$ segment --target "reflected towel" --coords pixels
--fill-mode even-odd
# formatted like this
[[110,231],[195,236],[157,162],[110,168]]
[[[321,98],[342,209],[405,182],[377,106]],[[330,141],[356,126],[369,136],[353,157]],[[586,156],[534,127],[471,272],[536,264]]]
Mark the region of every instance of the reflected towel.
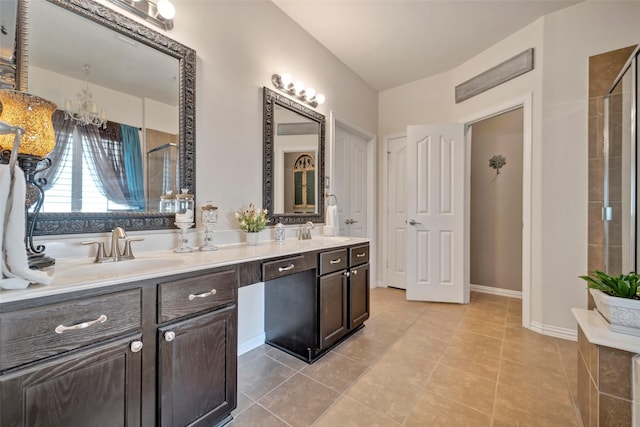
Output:
[[337,205],[326,206],[325,223],[323,230],[323,234],[327,236],[333,236],[338,234],[338,210]]
[[25,219],[24,208],[26,187],[24,175],[21,169],[16,166],[12,177],[9,165],[0,165],[0,220],[0,240],[2,249],[0,288],[9,289],[25,289],[30,283],[51,284],[52,278],[45,273],[29,269],[26,251],[24,244],[25,234]]

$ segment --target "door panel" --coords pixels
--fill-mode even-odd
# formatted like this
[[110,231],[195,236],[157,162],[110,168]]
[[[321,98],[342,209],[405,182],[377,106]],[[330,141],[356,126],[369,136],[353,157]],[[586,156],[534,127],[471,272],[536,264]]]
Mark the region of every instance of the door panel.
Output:
[[407,299],[464,303],[468,302],[469,294],[464,272],[464,181],[465,177],[464,160],[464,126],[460,124],[444,125],[410,126],[407,130],[407,219],[409,224],[407,232]]
[[407,219],[406,208],[407,203],[406,182],[407,145],[405,136],[390,139],[388,146],[388,218],[387,239],[388,245],[387,286],[406,289],[406,251],[407,247],[406,236]]

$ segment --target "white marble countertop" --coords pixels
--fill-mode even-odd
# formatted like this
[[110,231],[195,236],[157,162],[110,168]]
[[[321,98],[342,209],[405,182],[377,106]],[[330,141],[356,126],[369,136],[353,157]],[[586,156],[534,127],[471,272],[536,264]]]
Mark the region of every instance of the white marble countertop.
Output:
[[605,322],[598,313],[591,310],[573,308],[572,312],[582,330],[589,341],[594,344],[604,346],[634,353],[640,353],[640,337],[614,332],[610,330]]
[[25,290],[0,290],[0,303],[5,303],[106,286],[142,280],[224,266],[240,263],[336,247],[355,245],[370,242],[367,238],[327,237],[322,236],[306,240],[288,240],[284,242],[266,241],[259,242],[255,247],[243,244],[218,245],[219,250],[206,252],[195,250],[189,253],[176,253],[171,250],[149,251],[136,254],[134,260],[98,264],[94,263],[92,258],[59,260],[54,267],[47,272],[53,276],[53,283],[47,286],[41,285],[31,285]]

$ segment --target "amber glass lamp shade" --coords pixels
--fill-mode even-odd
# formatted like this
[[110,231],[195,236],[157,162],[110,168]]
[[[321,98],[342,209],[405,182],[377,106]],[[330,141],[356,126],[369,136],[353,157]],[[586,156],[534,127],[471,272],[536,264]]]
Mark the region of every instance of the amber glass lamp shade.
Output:
[[[14,126],[18,126],[24,129],[24,134],[21,139],[18,154],[24,154],[44,158],[54,149],[56,140],[52,120],[52,115],[56,108],[56,104],[36,96],[21,92],[8,90],[0,90],[0,102],[1,106],[0,120]],[[0,151],[13,149],[14,135],[0,135]]]

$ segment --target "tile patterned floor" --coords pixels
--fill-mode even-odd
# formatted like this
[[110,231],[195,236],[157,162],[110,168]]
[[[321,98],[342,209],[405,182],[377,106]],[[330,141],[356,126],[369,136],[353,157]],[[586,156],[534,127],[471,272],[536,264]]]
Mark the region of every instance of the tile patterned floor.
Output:
[[521,328],[521,300],[472,292],[470,305],[407,302],[403,290],[376,288],[371,291],[371,316],[364,328],[310,366],[278,349],[265,345],[240,356],[238,371],[238,407],[234,412],[233,427],[256,426],[312,426],[317,427],[356,426],[448,426],[578,426],[575,406],[577,378],[577,343],[541,335]]

